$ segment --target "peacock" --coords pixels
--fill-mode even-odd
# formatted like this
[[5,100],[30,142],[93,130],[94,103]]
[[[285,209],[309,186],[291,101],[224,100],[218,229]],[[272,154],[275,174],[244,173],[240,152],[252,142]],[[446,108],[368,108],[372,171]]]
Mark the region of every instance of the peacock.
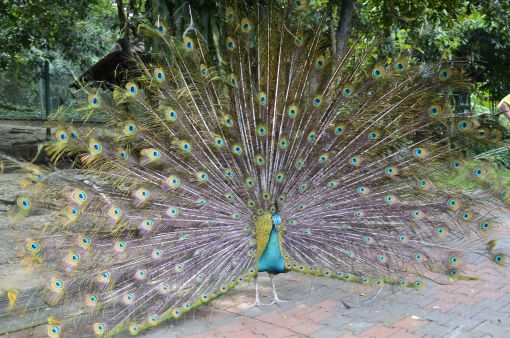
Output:
[[[281,302],[275,287],[276,274],[292,272],[371,286],[421,289],[429,281],[444,283],[479,278],[462,274],[463,260],[469,254],[483,255],[498,265],[504,265],[505,253],[497,248],[496,240],[505,231],[495,213],[504,209],[506,187],[488,161],[470,155],[466,146],[472,142],[507,148],[502,131],[483,126],[471,116],[457,116],[451,101],[456,89],[471,86],[462,71],[462,64],[442,59],[432,64],[421,61],[412,50],[386,51],[384,41],[356,38],[342,57],[334,54],[325,28],[329,15],[314,12],[315,27],[300,18],[312,11],[305,0],[252,5],[239,1],[221,3],[222,14],[219,38],[213,49],[192,21],[182,36],[172,36],[162,20],[140,25],[139,32],[154,42],[150,57],[131,56],[133,66],[124,74],[125,81],[110,93],[84,83],[78,111],[84,119],[67,123],[55,116],[52,139],[42,146],[52,163],[46,166],[10,159],[26,173],[21,184],[31,192],[20,195],[7,215],[13,223],[43,208],[59,212],[49,227],[23,235],[19,255],[21,264],[45,279],[45,284],[33,290],[9,290],[9,312],[31,319],[41,315],[48,319],[39,336],[62,337],[66,335],[110,337],[127,332],[134,335],[169,320],[175,320],[250,280],[255,281],[255,306],[268,306],[260,302],[256,276],[266,271],[271,277],[274,305]],[[448,183],[448,179],[476,184],[476,192],[470,194]],[[103,125],[80,123],[97,116],[104,118]],[[60,163],[71,163],[72,170],[60,170]]]

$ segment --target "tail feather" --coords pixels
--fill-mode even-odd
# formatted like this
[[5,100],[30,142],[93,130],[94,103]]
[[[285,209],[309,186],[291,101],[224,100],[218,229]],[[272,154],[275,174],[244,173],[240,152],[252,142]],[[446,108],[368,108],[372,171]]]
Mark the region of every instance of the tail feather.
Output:
[[[467,118],[458,122],[448,104],[451,88],[469,86],[455,66],[443,61],[426,67],[409,52],[384,57],[380,41],[356,41],[341,60],[334,58],[322,33],[327,16],[321,15],[316,28],[307,27],[299,18],[303,13],[302,4],[283,8],[259,5],[253,8],[240,4],[225,8],[225,21],[219,37],[219,49],[211,56],[200,32],[191,25],[182,38],[169,36],[158,22],[155,28],[143,26],[141,31],[154,38],[159,48],[148,65],[141,63],[129,74],[131,80],[108,95],[84,87],[84,119],[99,114],[106,118],[106,128],[59,124],[53,141],[45,147],[53,162],[69,156],[80,169],[71,174],[33,166],[27,180],[38,187],[31,196],[20,196],[11,214],[16,220],[39,208],[61,211],[53,227],[32,235],[23,243],[23,259],[48,280],[43,289],[21,292],[16,306],[36,313],[29,303],[37,294],[63,318],[48,323],[49,336],[59,337],[61,330],[88,335],[113,335],[125,330],[132,334],[183,314],[217,297],[257,274],[256,219],[269,211],[274,213],[276,203],[282,220],[285,269],[379,286],[387,284],[421,288],[425,278],[443,283],[472,277],[462,275],[462,258],[473,252],[487,256],[502,265],[505,256],[490,242],[505,232],[492,210],[504,208],[496,196],[488,192],[496,174],[482,159],[462,159],[466,142],[473,139],[508,150],[508,145]],[[462,189],[444,186],[445,177],[471,183],[483,193],[467,193]]]

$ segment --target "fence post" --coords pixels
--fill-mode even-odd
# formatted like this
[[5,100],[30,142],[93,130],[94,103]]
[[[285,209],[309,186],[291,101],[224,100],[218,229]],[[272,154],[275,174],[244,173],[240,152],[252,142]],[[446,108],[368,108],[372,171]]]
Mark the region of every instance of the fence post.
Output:
[[[47,120],[50,113],[50,86],[49,65],[49,61],[45,60],[44,63],[43,73],[44,85],[44,110],[42,118],[43,120]],[[51,130],[50,128],[46,128],[46,139],[49,140],[51,136]]]

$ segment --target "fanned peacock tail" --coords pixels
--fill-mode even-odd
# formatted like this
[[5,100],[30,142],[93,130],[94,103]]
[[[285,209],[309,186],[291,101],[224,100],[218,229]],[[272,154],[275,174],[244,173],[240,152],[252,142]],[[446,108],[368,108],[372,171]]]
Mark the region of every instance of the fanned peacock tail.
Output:
[[[501,265],[505,255],[493,248],[502,231],[490,211],[503,206],[489,190],[494,181],[493,168],[479,160],[465,159],[462,140],[493,143],[506,148],[499,133],[479,126],[468,118],[457,120],[449,104],[454,88],[468,86],[457,65],[446,62],[426,66],[412,57],[412,51],[384,56],[379,42],[356,41],[343,58],[331,56],[327,37],[323,33],[326,16],[320,16],[316,27],[305,26],[300,18],[306,10],[305,1],[297,1],[286,7],[225,5],[220,44],[213,56],[200,33],[191,24],[182,38],[170,36],[161,22],[140,29],[153,39],[158,52],[129,73],[130,81],[109,95],[85,86],[86,100],[81,112],[87,119],[100,113],[107,117],[106,127],[59,123],[54,140],[46,149],[52,160],[73,159],[77,168],[71,176],[46,168],[29,165],[25,184],[33,185],[33,195],[19,197],[10,216],[14,221],[41,207],[61,211],[52,226],[25,239],[22,262],[33,267],[48,280],[43,288],[13,297],[20,299],[15,307],[48,315],[47,335],[57,337],[66,332],[88,335],[114,335],[127,329],[132,335],[169,319],[175,319],[257,275],[257,261],[267,243],[271,226],[267,216],[278,211],[282,221],[279,233],[286,270],[379,286],[387,284],[418,288],[428,279],[445,283],[472,277],[462,275],[462,257],[472,252],[489,257]],[[440,178],[455,176],[478,182],[481,191],[468,195],[435,182]],[[55,310],[41,311],[50,304]]]

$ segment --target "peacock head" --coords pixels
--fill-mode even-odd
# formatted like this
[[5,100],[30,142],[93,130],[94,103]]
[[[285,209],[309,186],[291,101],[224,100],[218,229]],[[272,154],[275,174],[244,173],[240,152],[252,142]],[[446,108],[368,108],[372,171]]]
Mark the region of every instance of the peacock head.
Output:
[[275,211],[273,215],[272,216],[273,223],[277,230],[279,230],[281,222],[281,218],[278,211],[278,205],[276,201],[275,203]]

